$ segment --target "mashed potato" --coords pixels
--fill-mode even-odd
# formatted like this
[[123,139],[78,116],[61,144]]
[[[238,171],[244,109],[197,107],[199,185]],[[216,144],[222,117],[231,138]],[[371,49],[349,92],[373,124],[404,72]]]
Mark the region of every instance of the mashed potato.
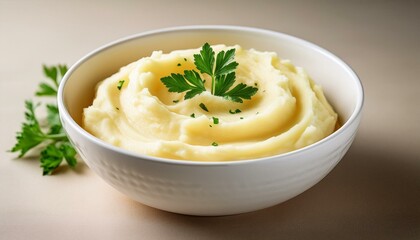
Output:
[[[228,161],[263,157],[283,153],[304,147],[326,137],[334,131],[337,120],[337,115],[325,98],[321,88],[312,81],[302,68],[296,67],[288,60],[282,60],[274,52],[260,52],[253,49],[246,50],[237,45],[230,47],[223,45],[211,46],[216,52],[236,48],[235,61],[239,64],[236,70],[236,84],[241,83],[257,87],[258,91],[252,98],[241,103],[230,101],[206,91],[188,100],[183,100],[184,93],[169,93],[160,79],[173,73],[181,73],[185,70],[195,69],[193,54],[198,54],[200,49],[180,50],[165,54],[160,51],[153,52],[151,56],[143,58],[122,68],[115,74],[99,83],[93,104],[84,110],[83,124],[87,131],[106,142],[137,153],[166,158],[199,161]],[[210,81],[206,81],[206,88],[210,89]],[[208,110],[207,112],[199,104],[204,104]]]

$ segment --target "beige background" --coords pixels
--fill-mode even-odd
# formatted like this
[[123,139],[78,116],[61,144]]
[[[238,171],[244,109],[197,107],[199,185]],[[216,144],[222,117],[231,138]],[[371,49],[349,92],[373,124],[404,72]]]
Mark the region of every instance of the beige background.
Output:
[[[281,239],[420,239],[420,10],[420,1],[230,1],[226,0],[198,1],[177,0],[169,1],[111,1],[26,1],[0,0],[0,239]],[[313,188],[293,199],[271,208],[247,214],[225,217],[193,217],[167,213],[138,204],[108,186],[82,163],[75,172],[63,167],[56,176],[42,177],[38,162],[34,159],[15,159],[16,154],[5,152],[13,146],[15,134],[23,120],[24,100],[32,98],[38,83],[42,79],[41,64],[73,63],[90,51],[106,43],[131,34],[158,28],[193,24],[223,24],[259,27],[283,32],[309,40],[337,54],[353,67],[363,81],[366,93],[364,116],[354,145],[335,169],[322,181]]]

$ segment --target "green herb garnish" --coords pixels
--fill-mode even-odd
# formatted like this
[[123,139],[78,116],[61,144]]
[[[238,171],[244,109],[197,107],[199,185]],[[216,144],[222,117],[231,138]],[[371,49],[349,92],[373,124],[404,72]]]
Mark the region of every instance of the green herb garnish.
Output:
[[209,111],[205,105],[204,103],[200,103],[199,105],[201,109],[202,109],[207,112],[209,112]]
[[120,90],[121,90],[122,87],[125,81],[126,80],[120,80],[117,85],[117,89]]
[[229,113],[232,114],[236,114],[241,112],[241,110],[239,109],[235,109],[237,110],[232,111],[234,110],[229,110]]
[[[46,104],[47,117],[46,126],[41,125],[40,121],[36,115],[35,110],[41,103],[35,104],[30,99],[25,102],[25,122],[22,123],[21,131],[16,133],[16,143],[10,151],[13,152],[19,152],[19,158],[23,157],[32,149],[38,146],[41,146],[40,159],[41,167],[43,170],[43,175],[49,175],[65,160],[68,166],[73,168],[77,165],[76,153],[65,133],[59,118],[58,107],[54,104]],[[59,82],[68,69],[64,64],[50,67],[43,66],[44,73],[48,80],[52,81],[53,85],[42,83],[39,84],[39,89],[35,94],[38,96],[51,96],[56,97]]]
[[52,84],[45,82],[40,83],[39,86],[39,90],[34,94],[37,96],[56,96],[59,84],[59,82],[64,75],[67,71],[68,70],[67,66],[58,64],[60,65],[49,67],[43,65],[43,71],[48,80],[52,82]]
[[[257,88],[240,83],[231,89],[235,81],[236,76],[235,71],[238,64],[234,59],[235,53],[235,49],[219,52],[215,58],[215,53],[209,44],[205,43],[202,47],[200,54],[194,54],[194,64],[201,74],[206,74],[210,76],[212,81],[211,88],[211,94],[223,97],[229,100],[242,103],[244,99],[250,99],[257,92]],[[185,70],[184,75],[172,73],[171,75],[161,78],[162,83],[167,87],[169,92],[186,92],[184,99],[189,99],[205,91],[204,81],[196,70]]]
[[214,146],[218,146],[218,143],[216,142],[212,142],[212,144],[210,145]]
[[212,117],[214,125],[215,124],[219,124],[219,119],[215,117]]
[[195,118],[195,114],[193,112],[190,116],[190,117]]

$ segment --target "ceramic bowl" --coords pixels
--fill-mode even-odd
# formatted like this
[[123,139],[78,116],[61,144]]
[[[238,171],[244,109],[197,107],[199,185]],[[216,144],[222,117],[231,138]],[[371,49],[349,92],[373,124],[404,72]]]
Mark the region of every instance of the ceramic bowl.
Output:
[[[186,26],[152,31],[138,34],[113,42],[90,53],[71,67],[60,84],[58,96],[58,103],[61,120],[69,137],[86,164],[104,180],[120,192],[141,203],[156,208],[177,213],[193,215],[225,215],[242,213],[265,208],[281,203],[303,192],[317,183],[330,172],[348,150],[355,136],[360,120],[363,103],[363,91],[361,83],[357,76],[347,64],[328,51],[307,41],[285,34],[268,30],[234,26]],[[121,67],[142,57],[149,56],[153,50],[169,51],[179,49],[197,48],[205,42],[212,44],[240,45],[244,48],[254,48],[260,51],[275,51],[282,59],[290,59],[295,65],[303,67],[316,82],[323,87],[326,97],[338,113],[342,126],[331,135],[316,143],[295,151],[274,156],[248,160],[225,162],[193,162],[158,158],[134,153],[111,145],[90,134],[81,127],[83,109],[91,104],[94,96],[95,86],[98,82],[118,71]]]

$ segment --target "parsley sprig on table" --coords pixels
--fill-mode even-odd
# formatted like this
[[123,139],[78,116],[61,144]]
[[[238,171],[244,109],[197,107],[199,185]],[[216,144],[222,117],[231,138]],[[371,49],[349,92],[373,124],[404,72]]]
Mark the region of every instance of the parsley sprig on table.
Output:
[[[225,51],[220,51],[215,58],[215,52],[207,42],[202,47],[199,54],[194,54],[194,64],[201,74],[208,74],[211,78],[211,93],[216,96],[219,96],[232,101],[242,103],[244,99],[250,99],[257,92],[258,88],[247,85],[243,83],[239,83],[235,87],[231,88],[234,84],[236,79],[235,71],[238,64],[234,59],[235,53],[235,48]],[[183,75],[174,73],[169,76],[161,78],[162,83],[167,87],[169,92],[177,92],[179,93],[186,92],[184,99],[187,100],[207,90],[204,85],[205,81],[196,70],[185,70]]]
[[[40,159],[41,167],[43,170],[43,175],[51,175],[56,168],[65,160],[70,167],[75,167],[77,163],[76,153],[65,133],[59,118],[59,113],[57,105],[53,104],[45,104],[47,114],[45,126],[41,124],[36,114],[36,108],[40,106],[40,103],[35,104],[30,99],[25,102],[26,113],[25,111],[25,122],[22,123],[22,127],[20,132],[17,132],[16,138],[17,142],[10,151],[13,152],[19,152],[19,158],[25,157],[29,150],[33,149],[38,146],[41,146]],[[58,65],[56,66],[43,66],[43,71],[49,82],[43,82],[39,84],[39,90],[34,94],[38,96],[49,96],[56,97],[59,83],[64,74],[68,71],[66,65]]]

